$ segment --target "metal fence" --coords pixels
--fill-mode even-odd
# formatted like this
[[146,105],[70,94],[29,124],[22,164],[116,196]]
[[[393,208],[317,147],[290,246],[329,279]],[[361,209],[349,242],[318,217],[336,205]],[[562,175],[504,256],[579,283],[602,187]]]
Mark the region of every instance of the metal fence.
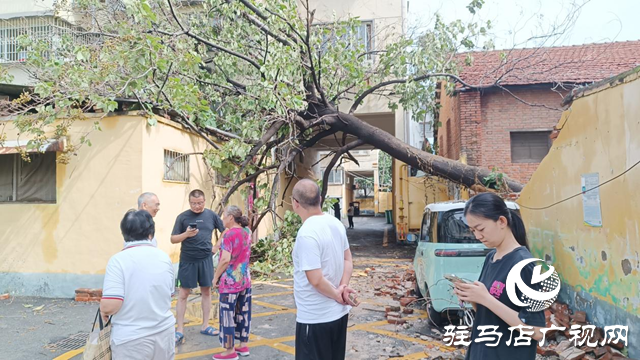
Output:
[[45,41],[48,45],[49,51],[54,53],[62,44],[63,36],[71,36],[75,42],[85,43],[96,42],[96,36],[85,35],[79,32],[79,28],[62,19],[51,16],[37,16],[35,17],[16,18],[0,20],[0,63],[12,63],[23,62],[27,60],[29,49],[22,48],[19,42],[19,37],[25,35],[36,41]]

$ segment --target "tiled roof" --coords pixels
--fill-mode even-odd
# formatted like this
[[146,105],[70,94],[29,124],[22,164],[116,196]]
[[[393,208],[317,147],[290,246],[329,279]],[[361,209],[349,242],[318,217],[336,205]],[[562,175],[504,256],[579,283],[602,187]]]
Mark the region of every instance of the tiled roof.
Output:
[[[501,85],[523,85],[549,83],[574,83],[583,84],[601,80],[616,75],[640,65],[640,41],[631,41],[559,47],[536,48],[464,53],[459,55],[459,62],[461,66],[460,77],[469,85],[489,86],[495,83],[498,78]],[[471,66],[464,66],[464,60],[468,53],[474,58]]]

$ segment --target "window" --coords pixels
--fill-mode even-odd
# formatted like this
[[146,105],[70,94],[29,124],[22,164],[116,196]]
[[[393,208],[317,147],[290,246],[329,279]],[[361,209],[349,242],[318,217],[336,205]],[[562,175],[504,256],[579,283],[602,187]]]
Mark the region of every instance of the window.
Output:
[[512,163],[539,163],[547,154],[551,145],[550,135],[552,131],[524,131],[522,132],[511,132],[510,136],[511,144],[511,159]]
[[56,202],[56,152],[46,152],[44,153],[35,153],[29,155],[30,162],[23,160],[20,154],[14,154],[0,155],[0,202],[4,203],[9,202]]
[[[362,21],[359,26],[355,27],[354,33],[350,30],[347,34],[340,37],[340,40],[344,39],[347,40],[351,49],[355,48],[354,44],[363,48],[363,52],[367,54],[362,56],[362,60],[371,61],[373,58],[373,54],[371,53],[374,49],[374,43],[373,39],[374,35],[373,25],[373,21]],[[316,24],[316,26],[325,30],[330,30],[332,31],[323,33],[323,40],[321,46],[324,52],[328,46],[329,43],[333,44],[337,40],[336,31],[333,31],[333,26],[326,24]]]
[[465,243],[469,244],[476,243],[481,243],[475,237],[466,223],[462,209],[458,210],[453,210],[445,212],[442,216],[442,222],[438,227],[438,242],[443,243]]
[[[328,184],[331,185],[338,185],[343,183],[343,171],[342,167],[337,169],[332,169],[328,177]],[[323,174],[325,170],[323,168]]]
[[431,216],[431,212],[428,210],[424,213],[422,224],[421,226],[420,241],[430,242],[432,241],[430,236],[431,232],[431,225],[430,227],[431,222],[430,220]]
[[27,53],[26,49],[21,48],[18,41],[19,36],[26,35],[35,41],[46,41],[50,51],[55,53],[56,49],[61,47],[64,36],[71,36],[75,42],[87,44],[96,42],[100,39],[97,35],[79,34],[77,32],[78,28],[63,20],[52,16],[36,16],[38,17],[18,18],[9,19],[0,21],[0,63],[17,62],[24,62],[27,58]]
[[185,154],[174,151],[168,150],[164,150],[164,167],[165,167],[163,179],[168,181],[189,182],[190,180],[189,156]]
[[373,58],[373,54],[369,53],[374,50],[373,43],[373,21],[363,21],[360,25],[356,30],[356,37],[360,45],[364,47],[365,52],[369,54],[364,56],[365,59],[370,60]]

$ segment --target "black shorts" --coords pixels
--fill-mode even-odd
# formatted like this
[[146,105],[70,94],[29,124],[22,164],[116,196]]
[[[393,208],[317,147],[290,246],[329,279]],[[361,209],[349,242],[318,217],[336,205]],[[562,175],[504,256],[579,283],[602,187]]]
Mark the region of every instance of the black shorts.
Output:
[[178,279],[180,283],[180,287],[185,288],[207,287],[211,287],[214,275],[214,271],[212,257],[208,257],[197,262],[180,262],[178,272]]
[[341,318],[332,322],[315,324],[308,324],[296,323],[295,356],[296,360],[345,360],[348,313]]

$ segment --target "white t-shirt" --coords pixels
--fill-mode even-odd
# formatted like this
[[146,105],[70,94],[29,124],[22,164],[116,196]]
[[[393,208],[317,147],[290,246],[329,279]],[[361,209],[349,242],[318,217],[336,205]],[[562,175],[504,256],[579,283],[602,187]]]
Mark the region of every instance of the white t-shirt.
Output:
[[349,247],[344,225],[333,216],[324,214],[310,217],[306,220],[298,232],[293,251],[294,275],[294,293],[297,310],[297,322],[307,324],[327,323],[341,318],[349,312],[350,306],[340,304],[334,300],[319,293],[309,282],[305,272],[309,270],[322,269],[323,276],[335,287],[339,287],[343,275],[344,265],[344,253]]
[[111,340],[117,345],[133,340],[158,333],[174,326],[176,322],[171,310],[171,297],[174,290],[174,272],[172,262],[167,254],[153,246],[150,241],[127,242],[125,249],[111,257],[107,265],[104,281],[103,292],[103,299],[117,299],[123,301],[122,307],[112,318]]

